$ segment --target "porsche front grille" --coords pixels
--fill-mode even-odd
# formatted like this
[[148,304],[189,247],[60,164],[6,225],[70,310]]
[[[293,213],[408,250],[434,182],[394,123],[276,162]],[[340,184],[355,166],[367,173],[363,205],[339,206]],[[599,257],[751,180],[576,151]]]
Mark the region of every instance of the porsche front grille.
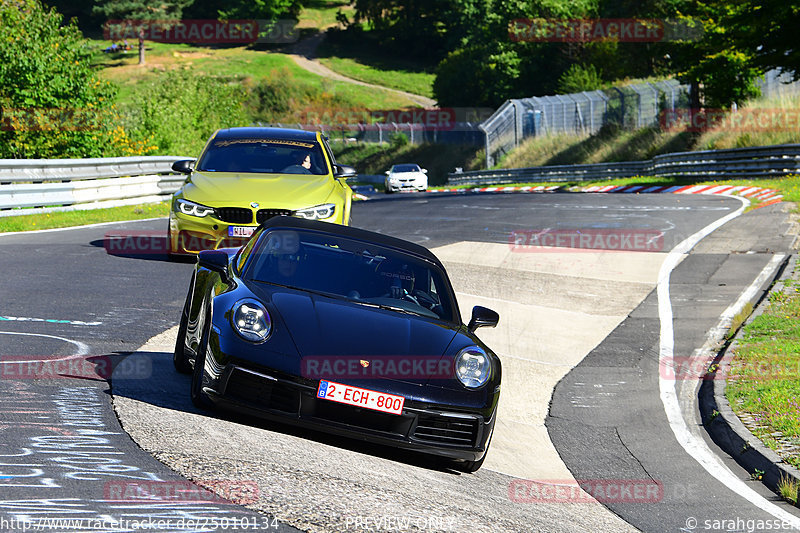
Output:
[[253,215],[252,210],[246,208],[230,207],[214,208],[217,218],[227,223],[240,224],[251,224],[253,221]]
[[276,209],[261,209],[257,212],[256,219],[258,224],[264,223],[268,220],[276,216],[292,216],[292,210]]
[[476,441],[478,430],[478,420],[466,418],[447,418],[435,415],[420,414],[412,436],[416,439],[428,442],[458,446],[473,447]]

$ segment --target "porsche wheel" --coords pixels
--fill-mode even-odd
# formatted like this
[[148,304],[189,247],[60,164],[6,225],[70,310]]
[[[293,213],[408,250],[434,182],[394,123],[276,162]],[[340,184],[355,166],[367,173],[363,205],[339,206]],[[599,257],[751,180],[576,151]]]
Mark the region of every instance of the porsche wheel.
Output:
[[190,284],[190,291],[187,295],[187,298],[182,313],[180,323],[173,355],[173,363],[176,371],[183,374],[187,374],[191,373],[192,369],[187,356],[185,346],[185,340],[188,323],[188,316],[191,292],[192,287]]
[[205,381],[205,370],[204,370],[209,338],[210,326],[210,318],[207,319],[203,334],[197,351],[197,355],[195,359],[190,391],[192,403],[197,407],[204,410],[208,410],[212,409],[214,405],[202,389]]

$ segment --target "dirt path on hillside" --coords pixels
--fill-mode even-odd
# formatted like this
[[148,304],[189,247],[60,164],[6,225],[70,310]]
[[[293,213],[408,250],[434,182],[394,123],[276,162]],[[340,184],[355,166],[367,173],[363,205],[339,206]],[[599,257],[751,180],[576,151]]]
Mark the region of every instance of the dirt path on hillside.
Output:
[[287,50],[286,54],[290,56],[298,66],[308,71],[323,77],[336,80],[399,94],[411,100],[414,104],[424,108],[432,108],[437,107],[436,101],[427,97],[357,80],[340,74],[323,65],[316,57],[316,51],[318,47],[325,38],[325,33],[318,33],[296,43]]

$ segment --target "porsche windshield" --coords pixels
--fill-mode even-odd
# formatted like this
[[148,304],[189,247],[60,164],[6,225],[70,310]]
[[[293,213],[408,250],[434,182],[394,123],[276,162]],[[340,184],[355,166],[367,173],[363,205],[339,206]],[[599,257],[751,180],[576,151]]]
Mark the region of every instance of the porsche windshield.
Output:
[[213,139],[196,165],[196,170],[210,172],[275,173],[292,174],[327,175],[330,170],[319,143],[311,141],[285,140],[262,138],[240,138],[236,139]]
[[244,274],[246,280],[268,283],[345,299],[365,305],[451,321],[456,321],[452,294],[443,274],[438,267],[424,260],[397,250],[339,236],[308,231],[284,230],[275,229],[262,235]]

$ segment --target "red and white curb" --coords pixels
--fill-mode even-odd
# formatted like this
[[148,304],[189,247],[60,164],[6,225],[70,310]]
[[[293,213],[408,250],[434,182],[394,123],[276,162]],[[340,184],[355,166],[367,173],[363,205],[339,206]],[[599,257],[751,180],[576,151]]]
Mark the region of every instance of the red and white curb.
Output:
[[[609,193],[633,193],[652,194],[656,193],[689,194],[737,195],[761,201],[760,207],[781,201],[783,197],[777,190],[757,187],[741,186],[715,185],[649,186],[643,185],[609,185],[605,186],[593,186],[579,189],[580,192]],[[564,188],[560,186],[529,186],[519,187],[510,186],[506,187],[490,187],[463,189],[439,189],[431,190],[427,192],[448,192],[452,193],[483,192],[551,192]]]
[[684,194],[700,194],[723,195],[729,196],[734,195],[755,199],[764,202],[759,206],[780,202],[784,196],[776,190],[765,188],[745,186],[709,185],[661,186],[653,186],[649,187],[636,185],[618,186],[595,186],[584,188],[582,192],[615,193],[661,193]]

